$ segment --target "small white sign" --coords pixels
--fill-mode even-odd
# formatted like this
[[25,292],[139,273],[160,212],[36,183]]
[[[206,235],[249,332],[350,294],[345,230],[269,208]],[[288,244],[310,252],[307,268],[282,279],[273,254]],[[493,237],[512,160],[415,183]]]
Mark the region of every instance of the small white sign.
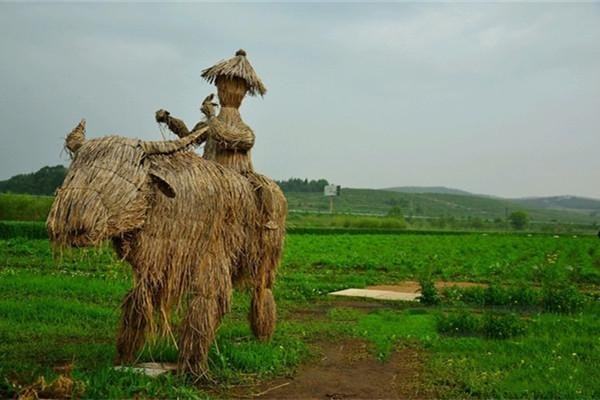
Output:
[[327,196],[337,196],[337,186],[332,184],[328,185],[327,184],[324,188],[324,195]]

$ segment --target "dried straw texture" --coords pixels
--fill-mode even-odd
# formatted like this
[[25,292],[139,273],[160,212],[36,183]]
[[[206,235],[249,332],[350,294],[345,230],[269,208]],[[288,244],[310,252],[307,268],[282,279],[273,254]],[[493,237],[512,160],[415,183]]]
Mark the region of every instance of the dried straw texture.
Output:
[[183,121],[169,115],[165,110],[158,110],[166,115],[159,121],[166,123],[170,130],[181,138],[196,137],[193,142],[197,144],[206,141],[203,158],[211,160],[245,174],[254,171],[250,155],[250,150],[255,142],[255,135],[252,129],[242,121],[239,109],[232,107],[222,107],[218,115],[204,122],[198,123],[190,132]]
[[248,85],[242,78],[230,78],[221,76],[216,79],[217,92],[221,106],[224,107],[230,107],[239,108],[248,90]]
[[204,151],[203,157],[210,160],[213,160],[223,165],[242,173],[253,171],[253,167],[250,155],[250,150],[253,146],[255,141],[255,135],[251,128],[243,122],[238,109],[230,107],[223,107],[215,118],[210,119],[207,123],[209,127],[208,136]]
[[250,319],[253,332],[256,337],[263,340],[269,338],[274,330],[276,319],[275,303],[272,292],[276,272],[282,256],[283,248],[281,244],[285,234],[285,220],[287,213],[287,202],[278,185],[266,176],[252,172],[245,175],[254,189],[259,209],[262,252],[260,254],[261,261],[257,264],[257,269],[254,274],[254,293],[252,298]]
[[[146,177],[140,166],[145,155],[139,148],[139,141],[115,136],[107,136],[102,141],[90,140],[79,145],[68,174],[57,192],[47,220],[47,227],[52,241],[63,245],[66,241],[73,246],[99,245],[103,240],[141,227],[145,220],[147,200],[138,193],[145,185]],[[73,147],[74,137],[69,137],[66,142]],[[83,135],[78,140],[82,142]],[[86,173],[76,173],[82,170]]]
[[[132,361],[146,340],[160,336],[173,337],[179,347],[180,369],[200,374],[205,372],[207,354],[222,317],[229,309],[233,285],[244,281],[252,286],[253,296],[250,318],[252,327],[257,337],[264,339],[271,335],[275,324],[275,307],[271,290],[281,255],[284,233],[286,202],[282,194],[268,178],[252,175],[253,182],[233,170],[202,158],[188,149],[193,139],[160,144],[112,136],[86,141],[77,152],[65,181],[58,193],[47,222],[51,240],[62,245],[79,245],[98,244],[106,238],[112,238],[117,252],[132,265],[134,272],[134,286],[122,303],[122,319],[117,346],[120,360]],[[270,208],[278,213],[265,213],[255,185],[261,185],[273,193]],[[170,314],[176,310],[184,317],[178,327],[174,325]]]
[[239,50],[233,58],[221,61],[215,65],[202,71],[202,76],[210,83],[216,83],[219,77],[230,78],[239,78],[246,82],[248,92],[253,96],[259,94],[262,96],[266,95],[267,90],[250,63],[246,57],[245,51]]
[[190,146],[204,142],[207,138],[209,134],[207,125],[203,124],[204,125],[197,125],[192,133],[179,140],[165,141],[141,141],[139,142],[144,151],[147,155],[156,154],[167,154],[177,152]]
[[82,119],[79,124],[75,127],[67,137],[66,141],[65,146],[72,158],[74,152],[79,148],[84,139],[85,135],[85,131],[86,123],[85,119]]
[[204,115],[207,120],[212,118],[214,117],[216,113],[216,109],[218,106],[218,104],[213,102],[214,96],[214,94],[209,94],[203,101],[200,109],[201,111]]

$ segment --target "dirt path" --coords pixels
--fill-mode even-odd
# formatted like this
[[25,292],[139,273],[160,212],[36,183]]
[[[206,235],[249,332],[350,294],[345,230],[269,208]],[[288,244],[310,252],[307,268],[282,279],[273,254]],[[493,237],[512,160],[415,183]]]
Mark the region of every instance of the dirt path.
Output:
[[293,378],[277,380],[267,383],[254,393],[264,393],[253,398],[262,399],[329,399],[333,400],[350,399],[410,399],[427,397],[421,390],[419,382],[423,364],[422,354],[416,349],[406,348],[393,353],[386,362],[377,361],[368,350],[364,341],[353,339],[335,343],[324,343],[318,346],[320,355],[314,362],[303,366]]
[[[365,289],[382,290],[393,291],[411,293],[415,293],[420,292],[420,286],[419,282],[415,281],[402,281],[394,284],[369,286]],[[486,284],[470,282],[450,281],[435,281],[435,287],[439,290],[452,287],[464,288],[479,287],[487,287]]]

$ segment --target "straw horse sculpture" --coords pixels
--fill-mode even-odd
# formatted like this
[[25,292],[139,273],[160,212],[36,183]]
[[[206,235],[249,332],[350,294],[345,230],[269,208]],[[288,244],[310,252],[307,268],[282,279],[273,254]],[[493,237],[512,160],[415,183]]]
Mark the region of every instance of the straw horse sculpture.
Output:
[[[268,339],[273,332],[275,321],[275,306],[271,291],[283,244],[286,204],[282,193],[272,181],[269,190],[278,195],[275,201],[278,216],[270,215],[267,222],[261,211],[260,202],[251,183],[236,171],[196,155],[189,147],[205,139],[206,129],[175,141],[149,142],[116,136],[85,140],[85,126],[83,120],[66,139],[66,147],[75,155],[64,182],[58,190],[47,223],[51,240],[58,245],[84,246],[97,245],[110,238],[118,254],[134,268],[134,286],[122,303],[122,318],[117,346],[120,362],[132,362],[147,338],[159,336],[177,337],[180,370],[201,374],[205,372],[208,352],[222,317],[229,310],[233,284],[246,282],[252,287],[253,297],[249,320],[254,333],[259,339]],[[175,330],[170,314],[177,309],[182,319]]]

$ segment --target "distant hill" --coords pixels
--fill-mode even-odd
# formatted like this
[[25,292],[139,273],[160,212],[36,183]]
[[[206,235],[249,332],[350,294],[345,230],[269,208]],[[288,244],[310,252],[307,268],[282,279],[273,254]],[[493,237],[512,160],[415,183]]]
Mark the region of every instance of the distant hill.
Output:
[[[553,221],[573,223],[600,223],[600,214],[597,215],[578,211],[547,208],[539,208],[532,204],[522,203],[513,200],[475,195],[469,195],[434,193],[408,193],[383,190],[342,188],[341,195],[335,199],[335,208],[336,212],[386,214],[393,206],[399,206],[405,215],[417,217],[429,217],[480,218],[489,220],[504,219],[510,213],[517,210],[525,210],[533,221]],[[286,193],[289,210],[321,211],[325,212],[329,210],[329,200],[321,193]]]
[[47,166],[42,168],[36,172],[27,174],[21,174],[14,176],[9,179],[4,181],[0,181],[0,192],[7,192],[23,194],[46,195],[53,195],[57,187],[61,185],[66,175],[67,169],[61,165],[51,167]]
[[472,193],[463,190],[444,187],[442,186],[402,186],[398,187],[394,187],[381,189],[382,190],[397,192],[408,193],[434,193],[445,194],[468,195],[472,195]]
[[[336,212],[375,214],[385,214],[393,207],[400,207],[404,215],[419,218],[443,217],[456,218],[480,218],[486,220],[504,219],[512,211],[524,209],[533,221],[552,221],[589,224],[600,223],[600,200],[573,196],[559,196],[534,198],[506,199],[474,194],[461,190],[442,187],[428,187],[406,186],[380,190],[343,188],[340,196],[335,199],[335,208]],[[52,195],[64,179],[67,169],[61,165],[45,167],[34,173],[17,175],[5,181],[0,181],[0,192],[5,192],[40,195]],[[293,178],[286,181],[278,182],[284,191],[288,201],[288,209],[299,211],[321,211],[325,212],[329,210],[329,199],[323,196],[323,186],[327,184],[326,179],[312,180]]]
[[536,197],[530,198],[513,199],[514,202],[528,208],[552,209],[557,210],[567,210],[585,213],[595,213],[600,216],[600,200],[595,199],[568,195],[566,196]]

